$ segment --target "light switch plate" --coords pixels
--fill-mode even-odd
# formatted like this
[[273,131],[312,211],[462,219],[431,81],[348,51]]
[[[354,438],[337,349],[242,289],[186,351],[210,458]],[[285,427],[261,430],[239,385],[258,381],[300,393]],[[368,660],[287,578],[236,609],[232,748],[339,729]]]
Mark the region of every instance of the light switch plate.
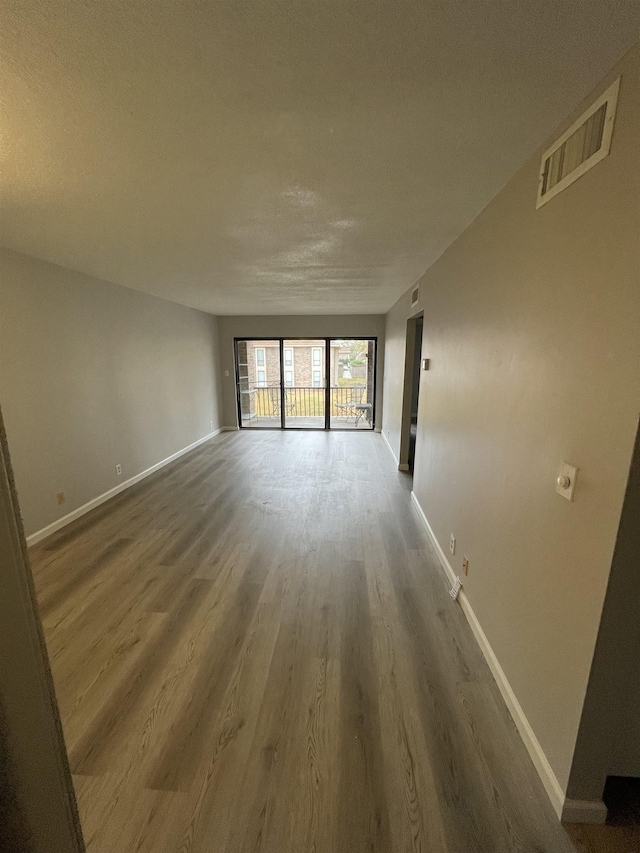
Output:
[[[563,463],[560,470],[556,484],[556,491],[568,500],[573,501],[577,477],[578,468],[567,463]],[[562,481],[562,477],[568,479],[568,482],[565,486]]]

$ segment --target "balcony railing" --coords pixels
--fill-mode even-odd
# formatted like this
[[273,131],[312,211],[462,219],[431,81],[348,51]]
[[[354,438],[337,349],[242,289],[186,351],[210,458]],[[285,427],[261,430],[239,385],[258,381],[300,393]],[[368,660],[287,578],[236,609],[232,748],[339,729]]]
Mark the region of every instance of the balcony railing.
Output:
[[[339,419],[371,422],[371,405],[368,399],[366,386],[330,386],[330,417]],[[325,387],[294,386],[284,388],[285,418],[325,418]],[[280,386],[261,386],[253,385],[241,392],[242,415],[249,418],[258,418],[281,419],[281,395]]]

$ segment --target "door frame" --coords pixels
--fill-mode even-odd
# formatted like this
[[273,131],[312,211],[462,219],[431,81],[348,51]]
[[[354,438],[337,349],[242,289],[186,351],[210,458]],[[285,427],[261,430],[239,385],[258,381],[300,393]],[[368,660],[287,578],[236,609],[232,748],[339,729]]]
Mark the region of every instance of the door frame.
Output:
[[84,853],[85,849],[62,727],[38,608],[7,443],[0,410],[0,571],[3,594],[0,604],[0,646],[3,650],[0,666],[0,693],[4,710],[0,717],[0,737],[8,754],[10,774],[7,784],[11,800],[4,815],[10,840],[19,849],[28,849],[34,853]]
[[[324,431],[365,432],[375,431],[377,383],[378,336],[285,336],[244,336],[235,336],[233,340],[234,360],[234,368],[238,429],[247,429],[242,423],[238,357],[238,343],[248,341],[277,341],[279,345],[280,377],[281,425],[260,427],[265,430]],[[374,342],[373,377],[372,420],[370,429],[355,430],[351,428],[331,426],[330,421],[331,397],[330,374],[330,343],[337,340],[357,340],[370,341]],[[324,427],[301,427],[287,426],[285,420],[284,348],[284,340],[291,341],[310,340],[324,341],[325,347],[325,421]]]
[[[409,471],[409,452],[411,421],[411,410],[413,391],[413,372],[416,338],[416,331],[417,321],[421,319],[424,321],[424,311],[420,310],[406,321],[405,350],[405,359],[403,389],[399,457],[398,469],[402,471]],[[423,340],[420,341],[421,357],[423,348]],[[421,368],[418,377],[418,382],[420,385]]]

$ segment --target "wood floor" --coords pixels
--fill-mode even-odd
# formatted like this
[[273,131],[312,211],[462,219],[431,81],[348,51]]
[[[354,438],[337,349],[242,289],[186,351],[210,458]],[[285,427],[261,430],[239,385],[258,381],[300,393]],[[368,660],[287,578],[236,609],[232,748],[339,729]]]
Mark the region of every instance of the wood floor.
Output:
[[[255,432],[225,433],[74,522],[30,551],[88,853],[418,853],[569,853],[575,846],[556,818],[461,611],[448,597],[444,577],[410,504],[408,476],[397,472],[379,434]],[[597,849],[575,835],[581,850]]]

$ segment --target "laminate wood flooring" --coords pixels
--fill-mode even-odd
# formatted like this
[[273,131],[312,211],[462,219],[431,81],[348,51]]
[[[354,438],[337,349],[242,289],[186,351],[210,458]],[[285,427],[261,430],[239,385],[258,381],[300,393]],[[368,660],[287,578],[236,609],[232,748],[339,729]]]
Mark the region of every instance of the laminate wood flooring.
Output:
[[554,813],[460,608],[448,598],[444,575],[409,501],[410,478],[398,472],[379,434],[363,433],[226,432],[107,502],[31,549],[31,558],[88,853],[465,853],[571,853],[575,848]]

